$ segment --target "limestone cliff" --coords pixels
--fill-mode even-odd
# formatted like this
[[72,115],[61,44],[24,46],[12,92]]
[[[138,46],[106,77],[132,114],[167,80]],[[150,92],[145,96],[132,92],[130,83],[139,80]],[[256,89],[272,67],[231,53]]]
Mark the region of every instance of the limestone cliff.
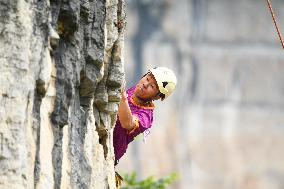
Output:
[[0,91],[0,184],[0,189],[37,188],[81,188],[114,188],[114,176],[112,138],[112,132],[120,98],[120,87],[124,76],[122,55],[125,12],[124,0],[79,0],[50,0],[44,1],[0,0],[0,63],[1,69],[0,80],[1,84]]

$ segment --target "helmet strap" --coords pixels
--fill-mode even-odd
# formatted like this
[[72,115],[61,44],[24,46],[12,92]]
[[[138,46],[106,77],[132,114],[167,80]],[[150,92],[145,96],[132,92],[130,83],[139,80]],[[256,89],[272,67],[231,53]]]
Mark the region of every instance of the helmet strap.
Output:
[[148,104],[152,102],[152,99],[147,99],[145,100],[138,97],[135,97],[141,102],[139,103]]
[[134,96],[134,100],[139,101],[137,102],[144,105],[148,105],[152,103],[151,102],[154,100],[157,100],[163,97],[161,97],[161,94],[164,95],[160,92],[158,92],[156,96],[154,98],[150,99],[145,99],[147,100],[143,99],[142,99],[134,95],[133,94],[132,99]]

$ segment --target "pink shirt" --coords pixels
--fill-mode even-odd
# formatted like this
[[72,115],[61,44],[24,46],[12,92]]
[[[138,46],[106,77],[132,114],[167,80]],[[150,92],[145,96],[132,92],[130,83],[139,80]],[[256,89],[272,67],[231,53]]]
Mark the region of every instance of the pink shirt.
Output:
[[153,113],[154,107],[143,107],[136,105],[132,102],[131,97],[133,95],[135,88],[135,86],[127,90],[128,97],[128,103],[133,116],[137,118],[139,125],[139,127],[135,128],[136,129],[130,132],[122,127],[118,116],[113,133],[113,143],[115,155],[115,160],[116,162],[123,156],[127,149],[129,143],[133,141],[136,136],[144,132],[149,134],[149,128],[151,128],[153,121]]

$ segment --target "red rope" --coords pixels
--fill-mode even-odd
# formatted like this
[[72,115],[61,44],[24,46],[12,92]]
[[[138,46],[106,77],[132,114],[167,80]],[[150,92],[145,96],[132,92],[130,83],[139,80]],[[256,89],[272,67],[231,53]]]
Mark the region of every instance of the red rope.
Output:
[[279,37],[280,41],[282,45],[283,50],[284,49],[284,45],[281,34],[276,21],[273,11],[272,6],[270,2],[270,0],[267,0],[268,6],[270,10],[274,23]]

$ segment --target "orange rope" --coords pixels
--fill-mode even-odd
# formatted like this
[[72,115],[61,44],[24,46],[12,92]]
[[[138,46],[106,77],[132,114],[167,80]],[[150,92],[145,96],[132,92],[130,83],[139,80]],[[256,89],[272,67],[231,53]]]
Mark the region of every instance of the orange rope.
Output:
[[270,10],[274,23],[279,37],[280,41],[282,45],[283,50],[284,49],[284,45],[281,34],[276,21],[273,11],[272,6],[270,2],[270,0],[267,0],[268,6]]

